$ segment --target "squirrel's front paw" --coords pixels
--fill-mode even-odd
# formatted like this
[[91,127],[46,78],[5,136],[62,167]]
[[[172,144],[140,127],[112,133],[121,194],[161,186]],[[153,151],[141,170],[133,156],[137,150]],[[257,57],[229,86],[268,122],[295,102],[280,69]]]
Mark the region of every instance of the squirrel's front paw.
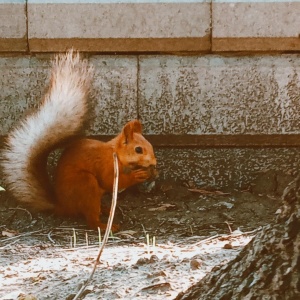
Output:
[[143,169],[136,169],[138,170],[133,170],[132,173],[131,173],[137,183],[140,183],[146,181],[149,177],[148,171]]

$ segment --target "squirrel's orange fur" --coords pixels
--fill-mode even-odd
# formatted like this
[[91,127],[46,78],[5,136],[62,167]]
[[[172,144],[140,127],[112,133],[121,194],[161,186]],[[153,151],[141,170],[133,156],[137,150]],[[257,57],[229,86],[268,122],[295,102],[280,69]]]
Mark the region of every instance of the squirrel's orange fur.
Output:
[[2,166],[6,181],[10,190],[19,201],[24,203],[34,211],[53,209],[56,214],[72,216],[84,215],[89,227],[105,229],[107,225],[100,222],[101,204],[101,199],[104,193],[112,191],[114,177],[113,152],[117,154],[119,166],[119,190],[126,188],[156,176],[156,160],[152,146],[142,135],[142,126],[138,120],[129,121],[118,136],[106,143],[91,139],[84,138],[70,142],[63,152],[56,168],[53,187],[50,183],[47,173],[47,158],[50,152],[64,141],[75,135],[77,131],[81,128],[87,113],[87,105],[92,69],[85,60],[81,59],[79,55],[71,51],[66,54],[57,56],[53,63],[50,86],[38,111],[25,119],[21,125],[9,133],[6,145],[2,154]]
[[55,211],[59,214],[74,216],[82,213],[85,217],[90,228],[105,228],[105,224],[100,223],[99,218],[100,210],[99,201],[106,192],[111,192],[113,188],[114,173],[113,158],[113,153],[116,152],[119,163],[119,191],[133,185],[143,182],[151,177],[155,176],[155,169],[156,161],[151,144],[141,135],[141,124],[137,119],[126,124],[122,131],[117,137],[106,143],[91,139],[84,139],[73,142],[66,148],[59,161],[56,171],[55,182],[56,201]]

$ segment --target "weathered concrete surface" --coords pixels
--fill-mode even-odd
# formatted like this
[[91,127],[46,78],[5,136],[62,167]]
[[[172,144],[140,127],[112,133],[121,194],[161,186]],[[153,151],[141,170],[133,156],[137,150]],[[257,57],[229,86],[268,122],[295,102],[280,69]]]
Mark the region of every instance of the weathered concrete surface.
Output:
[[295,55],[240,57],[226,57],[210,55],[206,56],[183,57],[165,56],[141,56],[139,63],[139,111],[147,133],[152,134],[270,134],[280,133],[284,134],[300,132],[300,55]]
[[0,52],[17,51],[23,51],[23,52],[27,50],[27,36],[26,13],[26,1],[18,0],[11,0],[7,3],[6,1],[0,1]]
[[300,1],[284,1],[280,2],[272,1],[236,1],[214,0],[212,2],[212,51],[300,51],[300,41],[299,37],[300,31]]
[[6,134],[11,127],[15,124],[28,112],[32,109],[36,108],[41,99],[46,87],[46,82],[49,83],[49,62],[48,57],[23,57],[0,57],[0,91],[1,89],[0,98],[0,135]]
[[[96,101],[95,112],[95,120],[91,122],[90,134],[115,134],[128,119],[135,118],[139,114],[144,124],[145,133],[152,134],[300,134],[300,55],[292,55],[229,58],[218,56],[193,57],[153,56],[97,56],[90,56],[90,61],[95,66],[94,97]],[[41,55],[34,57],[0,57],[1,94],[0,109],[1,134],[6,134],[11,125],[28,109],[38,104],[48,83],[49,63],[50,55]]]
[[[203,57],[145,56],[108,56],[92,55],[89,59],[95,66],[94,94],[95,108],[91,120],[89,134],[117,134],[126,121],[140,115],[144,125],[145,133],[152,134],[255,134],[300,134],[300,80],[300,55],[244,57],[232,58],[211,55]],[[300,148],[213,148],[209,149],[201,148],[180,149],[156,148],[161,178],[170,177],[186,180],[191,180],[201,185],[210,185],[221,188],[226,187],[244,188],[257,177],[258,172],[272,170],[288,174],[298,171],[300,166]],[[0,64],[0,135],[5,135],[11,127],[32,108],[37,106],[49,81],[49,55],[39,55],[35,57],[0,57]]]
[[110,52],[121,51],[201,51],[210,49],[210,3],[205,0],[188,3],[157,2],[143,3],[117,3],[113,2],[97,3],[73,3],[42,3],[33,0],[28,2],[28,32],[30,50],[34,52],[63,51],[71,46],[82,51],[106,51]]
[[253,183],[257,177],[262,175],[265,171],[271,171],[278,176],[290,175],[299,172],[300,166],[300,148],[222,148],[200,149],[195,148],[187,149],[165,148],[167,149],[155,149],[157,157],[160,178],[172,178],[184,181],[191,181],[200,186],[208,186],[222,189],[226,188],[244,190],[251,188],[250,183]]
[[[137,60],[135,56],[128,57],[124,56],[120,57],[116,56],[99,56],[89,58],[95,67],[94,93],[92,101],[95,108],[91,116],[90,129],[87,134],[116,134],[128,120],[137,117]],[[39,56],[5,57],[0,58],[0,91],[0,135],[5,135],[12,126],[17,123],[24,114],[37,107],[49,83],[50,59],[53,55],[37,55]]]
[[93,86],[94,91],[95,105],[94,113],[95,119],[91,124],[88,131],[89,134],[115,134],[119,132],[127,121],[137,117],[137,57],[133,56],[91,56],[90,61],[95,67],[95,78]]
[[[262,182],[261,178],[268,172],[274,175],[274,188],[270,194],[282,191],[282,187],[278,185],[278,178],[282,181],[286,178],[290,178],[290,175],[298,173],[300,168],[300,148],[257,148],[253,149],[249,148],[232,148],[222,149],[218,148],[204,149],[198,149],[154,148],[157,157],[159,174],[159,180],[168,179],[172,178],[184,182],[192,182],[200,187],[216,189],[227,191],[234,189],[243,190],[253,189],[255,182]],[[52,169],[58,158],[57,152],[49,161]],[[268,192],[268,187],[273,183],[267,184],[262,189],[264,192]],[[0,170],[0,186],[3,185],[3,177]],[[0,151],[2,146],[0,142]]]

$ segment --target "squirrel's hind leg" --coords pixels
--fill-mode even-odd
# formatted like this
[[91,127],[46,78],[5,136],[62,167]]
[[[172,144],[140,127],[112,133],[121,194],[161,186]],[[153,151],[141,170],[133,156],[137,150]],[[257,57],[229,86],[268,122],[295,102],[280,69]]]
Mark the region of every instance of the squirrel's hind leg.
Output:
[[[77,172],[69,176],[67,182],[56,182],[56,191],[57,197],[56,210],[58,214],[62,215],[77,216],[81,215],[85,217],[88,226],[92,229],[96,229],[99,227],[103,232],[106,228],[106,224],[100,222],[101,206],[101,200],[105,192],[104,190],[99,187],[97,180],[93,175],[87,172]],[[113,224],[112,229],[113,232],[118,230],[118,226]]]

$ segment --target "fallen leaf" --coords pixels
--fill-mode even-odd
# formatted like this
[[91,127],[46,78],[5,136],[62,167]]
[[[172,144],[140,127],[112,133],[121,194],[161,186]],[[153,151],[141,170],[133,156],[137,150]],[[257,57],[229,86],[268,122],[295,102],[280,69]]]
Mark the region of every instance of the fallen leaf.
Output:
[[19,234],[17,231],[9,230],[3,230],[1,234],[3,235],[1,236],[9,237],[13,237]]

